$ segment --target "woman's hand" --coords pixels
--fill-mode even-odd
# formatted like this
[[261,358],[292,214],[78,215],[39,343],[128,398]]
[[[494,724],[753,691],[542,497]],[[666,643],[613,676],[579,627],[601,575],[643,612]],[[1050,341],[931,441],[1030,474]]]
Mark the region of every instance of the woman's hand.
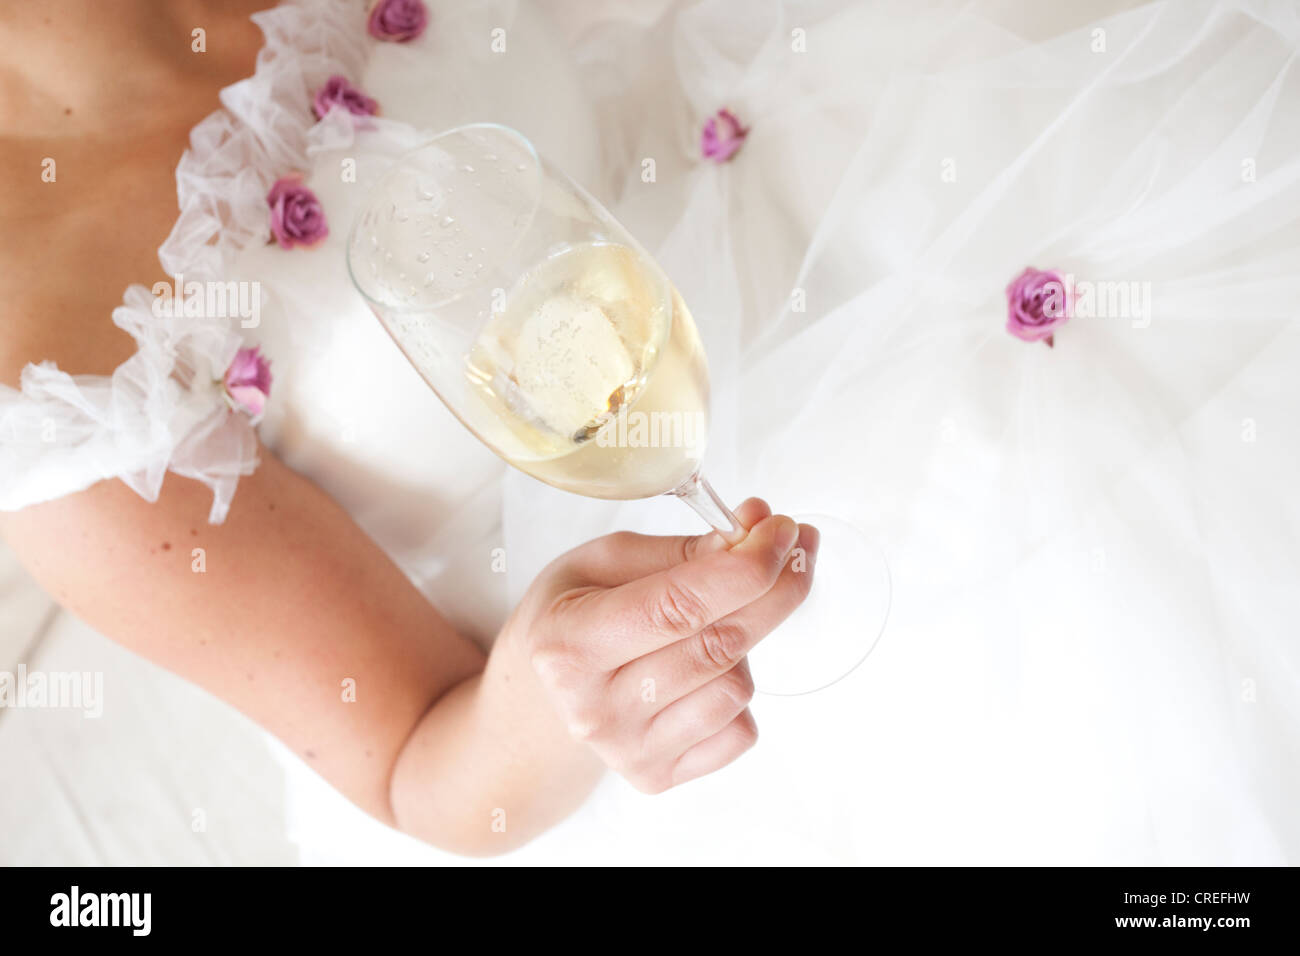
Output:
[[731,549],[715,534],[693,537],[653,537],[624,532],[599,538],[558,558],[537,578],[506,629],[527,646],[532,665],[572,736],[590,745],[604,762],[643,792],[656,793],[721,768],[755,744],[758,729],[747,706],[755,692],[745,655],[800,604],[810,589],[818,541],[817,529],[771,513],[765,502],[750,498],[737,513],[750,534]]

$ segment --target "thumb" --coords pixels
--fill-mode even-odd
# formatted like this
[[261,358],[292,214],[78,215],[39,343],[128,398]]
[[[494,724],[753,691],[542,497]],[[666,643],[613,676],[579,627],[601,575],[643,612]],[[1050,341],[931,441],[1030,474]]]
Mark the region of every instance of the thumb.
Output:
[[609,666],[616,666],[696,634],[703,628],[762,597],[775,584],[800,532],[797,524],[787,516],[773,516],[758,522],[742,542],[729,549],[713,551],[611,589],[590,591],[568,605],[568,612],[577,616],[571,625],[602,636],[599,652]]
[[[609,588],[616,587],[727,547],[725,540],[715,532],[693,535],[663,536],[618,532],[591,541],[570,552],[568,558],[577,578],[588,584]],[[772,514],[770,506],[761,498],[751,497],[743,502],[734,512],[744,529],[751,529]]]

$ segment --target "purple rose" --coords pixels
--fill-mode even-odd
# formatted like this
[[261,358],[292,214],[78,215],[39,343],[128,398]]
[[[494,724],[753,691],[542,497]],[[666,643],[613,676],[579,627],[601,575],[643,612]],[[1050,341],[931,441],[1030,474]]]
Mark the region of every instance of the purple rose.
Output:
[[407,42],[421,35],[426,28],[428,17],[426,8],[422,0],[380,0],[372,8],[368,19],[367,28],[371,36],[380,40],[392,42]]
[[375,115],[378,111],[378,103],[350,84],[346,78],[337,74],[331,76],[326,83],[316,93],[313,102],[313,112],[318,119],[323,119],[334,107],[341,107],[356,116]]
[[703,157],[720,164],[729,160],[740,147],[749,132],[731,112],[725,108],[719,110],[714,117],[710,117],[704,124],[701,139],[701,150]]
[[299,176],[292,175],[278,179],[267,195],[267,201],[270,208],[270,227],[274,240],[287,249],[296,246],[311,246],[326,237],[329,231],[322,206],[313,192],[303,185]]
[[1028,267],[1006,287],[1008,310],[1007,331],[1026,342],[1044,341],[1049,347],[1053,345],[1053,332],[1069,319],[1069,310],[1065,284],[1059,273],[1050,270],[1044,271]]
[[230,404],[235,408],[248,414],[255,424],[261,418],[271,386],[270,362],[260,354],[260,347],[240,348],[224,376],[223,383]]

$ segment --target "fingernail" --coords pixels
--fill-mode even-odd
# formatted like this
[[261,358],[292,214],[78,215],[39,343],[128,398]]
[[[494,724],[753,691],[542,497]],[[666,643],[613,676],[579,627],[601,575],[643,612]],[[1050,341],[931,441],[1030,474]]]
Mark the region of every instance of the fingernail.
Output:
[[790,517],[780,516],[777,520],[777,526],[774,537],[776,546],[784,556],[794,547],[799,535],[799,527]]

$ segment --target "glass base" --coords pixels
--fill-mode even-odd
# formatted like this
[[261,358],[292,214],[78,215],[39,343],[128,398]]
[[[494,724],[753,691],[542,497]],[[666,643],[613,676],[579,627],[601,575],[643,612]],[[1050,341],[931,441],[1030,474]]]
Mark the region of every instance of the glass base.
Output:
[[853,525],[824,514],[795,514],[795,520],[816,526],[821,534],[812,589],[802,606],[748,654],[758,693],[779,696],[796,696],[824,689],[844,678],[864,661],[877,644],[888,616],[891,598],[891,580],[887,561],[881,549]]

